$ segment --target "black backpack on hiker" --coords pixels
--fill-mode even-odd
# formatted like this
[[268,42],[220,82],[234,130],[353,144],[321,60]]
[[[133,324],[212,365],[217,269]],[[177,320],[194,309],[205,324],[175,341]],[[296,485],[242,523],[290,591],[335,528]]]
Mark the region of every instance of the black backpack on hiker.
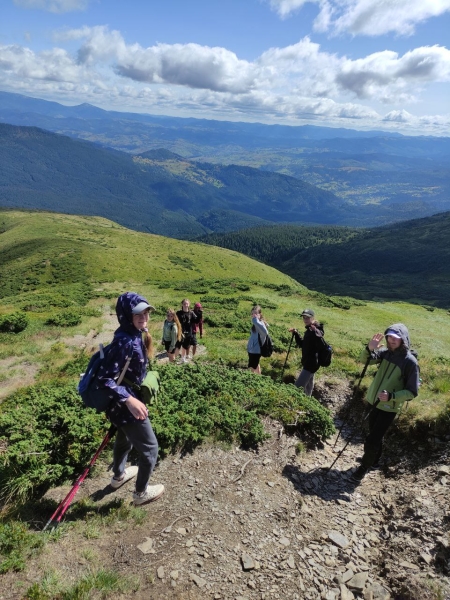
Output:
[[269,334],[267,334],[264,343],[261,342],[261,338],[259,334],[258,335],[258,339],[260,347],[262,357],[270,357],[273,353],[274,349],[272,340]]
[[332,359],[333,350],[332,346],[327,343],[323,337],[320,338],[320,343],[317,355],[318,361],[318,365],[321,367],[326,367],[330,366]]

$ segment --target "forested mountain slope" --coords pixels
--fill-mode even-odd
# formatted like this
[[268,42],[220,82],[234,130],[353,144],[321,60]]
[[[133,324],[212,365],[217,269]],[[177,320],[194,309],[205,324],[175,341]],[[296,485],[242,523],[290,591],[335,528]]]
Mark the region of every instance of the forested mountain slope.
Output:
[[104,216],[133,229],[183,238],[195,236],[209,231],[202,223],[214,226],[214,220],[207,221],[211,211],[231,211],[227,219],[222,218],[220,229],[234,229],[267,221],[308,222],[320,223],[346,219],[347,212],[340,207],[341,201],[331,193],[291,177],[248,167],[198,164],[162,153],[162,161],[101,148],[96,145],[34,128],[0,125],[0,206],[50,210],[68,213]]
[[450,137],[403,136],[393,132],[367,131],[309,126],[300,127],[254,123],[231,122],[107,111],[87,104],[69,107],[16,94],[0,92],[0,122],[22,125],[35,125],[52,131],[87,140],[115,149],[137,154],[160,148],[203,162],[248,166],[289,175],[338,195],[346,209],[345,224],[353,226],[374,226],[431,215],[450,209]]
[[240,251],[275,267],[311,288],[327,294],[347,295],[363,299],[395,299],[450,308],[450,211],[430,217],[362,231],[345,228],[305,227],[286,226],[260,227],[227,234],[218,234],[201,238],[205,242]]

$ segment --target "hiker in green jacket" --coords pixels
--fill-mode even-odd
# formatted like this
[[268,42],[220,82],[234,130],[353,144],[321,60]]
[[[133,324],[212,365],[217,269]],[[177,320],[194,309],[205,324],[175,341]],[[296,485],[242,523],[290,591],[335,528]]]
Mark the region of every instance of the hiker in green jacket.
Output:
[[[363,457],[360,465],[352,475],[352,479],[357,482],[361,481],[372,466],[376,465],[381,455],[383,439],[389,427],[405,403],[418,395],[419,381],[419,367],[416,357],[411,353],[409,335],[407,327],[401,323],[397,323],[388,327],[384,334],[378,333],[373,336],[362,353],[360,359],[366,363],[368,359],[370,364],[379,364],[378,370],[368,390],[366,399],[372,408],[368,418],[369,432],[365,440]],[[386,341],[386,346],[380,346],[384,336]]]

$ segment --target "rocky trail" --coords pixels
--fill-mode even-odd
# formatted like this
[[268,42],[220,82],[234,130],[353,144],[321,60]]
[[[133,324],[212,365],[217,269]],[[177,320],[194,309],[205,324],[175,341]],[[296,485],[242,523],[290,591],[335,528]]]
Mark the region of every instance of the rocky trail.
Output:
[[[370,472],[359,486],[352,483],[350,475],[362,450],[361,438],[357,436],[329,473],[320,468],[330,466],[336,457],[331,438],[322,448],[298,453],[298,438],[288,436],[277,422],[267,421],[266,426],[272,437],[256,451],[203,445],[190,454],[166,457],[156,468],[152,481],[166,484],[166,493],[159,501],[145,507],[146,519],[139,526],[126,520],[116,523],[96,540],[73,533],[46,547],[44,554],[32,561],[21,578],[29,585],[41,577],[47,565],[63,573],[67,580],[76,579],[92,566],[84,557],[90,555],[98,566],[116,571],[139,581],[139,589],[125,597],[140,599],[162,599],[267,600],[271,599],[346,600],[361,598],[368,600],[444,600],[450,598],[450,530],[448,440],[426,440],[407,448],[396,445],[395,426],[387,441],[387,448],[381,469]],[[109,487],[110,473],[105,466],[98,476],[85,482],[77,500],[84,495],[101,504],[118,497],[131,500],[133,481],[116,491]],[[327,385],[319,381],[316,390],[323,402],[336,414],[352,393],[345,382]],[[0,596],[2,600],[19,598],[13,575],[7,574]],[[336,449],[341,449],[355,430],[351,423],[345,427]],[[69,488],[59,488],[48,493],[56,500],[61,500]]]

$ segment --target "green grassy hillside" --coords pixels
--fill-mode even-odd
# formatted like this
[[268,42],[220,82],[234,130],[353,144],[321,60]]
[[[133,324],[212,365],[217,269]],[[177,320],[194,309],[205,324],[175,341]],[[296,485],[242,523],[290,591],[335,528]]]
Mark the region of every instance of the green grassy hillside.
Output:
[[[424,382],[420,402],[416,403],[419,421],[433,421],[448,410],[450,357],[450,317],[447,311],[399,302],[365,302],[313,292],[277,270],[230,250],[131,231],[104,219],[53,214],[1,211],[0,216],[0,282],[0,319],[22,314],[28,325],[17,333],[0,332],[0,376],[3,396],[13,389],[10,379],[24,361],[29,365],[35,380],[42,381],[55,376],[54,369],[81,351],[78,340],[91,332],[89,349],[95,347],[97,334],[110,335],[115,325],[114,300],[126,288],[145,293],[157,308],[151,327],[158,342],[165,309],[168,305],[177,307],[184,296],[204,304],[206,324],[205,342],[208,360],[221,360],[230,365],[246,368],[246,344],[250,326],[249,312],[253,303],[260,303],[270,324],[277,352],[263,363],[264,372],[276,379],[280,374],[290,339],[288,327],[300,325],[299,311],[307,305],[315,308],[326,329],[326,337],[335,349],[335,357],[331,368],[323,372],[326,377],[356,377],[361,368],[357,358],[369,336],[393,322],[403,321],[409,326],[413,343],[420,355]],[[298,351],[292,349],[285,374],[296,374],[300,357]]]
[[261,227],[203,237],[202,241],[242,252],[274,267],[296,279],[308,287],[326,294],[347,295],[362,299],[407,300],[411,302],[450,308],[450,211],[434,216],[363,231],[350,228],[285,226]]

